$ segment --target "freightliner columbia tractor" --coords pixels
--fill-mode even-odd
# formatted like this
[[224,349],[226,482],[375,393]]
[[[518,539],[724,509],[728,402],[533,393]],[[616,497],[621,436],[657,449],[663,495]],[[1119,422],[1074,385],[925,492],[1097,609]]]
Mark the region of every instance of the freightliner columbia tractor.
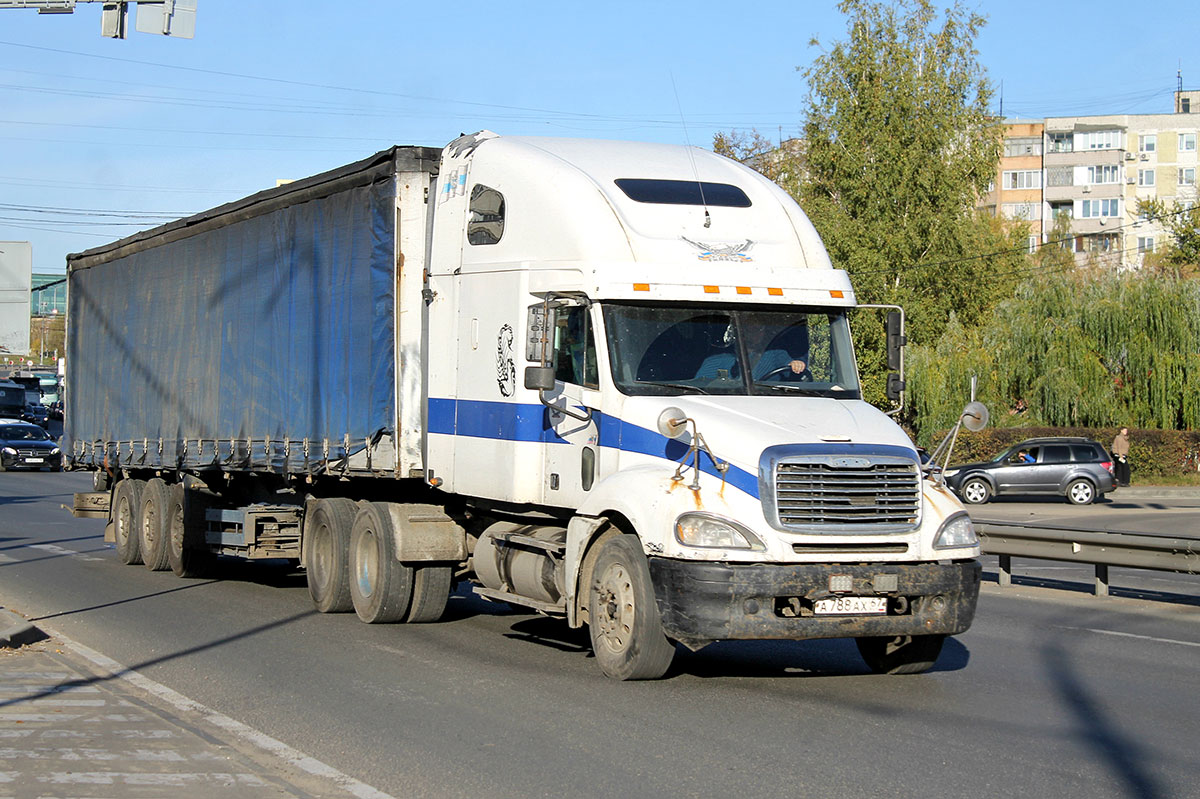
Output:
[[[188,576],[212,567],[217,556],[290,560],[304,570],[312,599],[321,612],[354,611],[365,623],[412,623],[438,620],[453,590],[467,591],[588,628],[598,668],[615,679],[660,678],[678,650],[728,640],[854,638],[866,663],[878,672],[917,672],[932,666],[946,638],[969,628],[980,588],[979,546],[970,519],[894,420],[863,400],[848,319],[858,306],[847,273],[834,267],[804,211],[778,186],[732,160],[692,147],[607,141],[505,137],[482,131],[438,149],[398,146],[356,163],[260,193],[70,257],[66,453],[72,468],[94,470],[95,491],[76,496],[76,514],[104,517],[119,560]],[[903,337],[895,334],[888,355],[898,361]]]

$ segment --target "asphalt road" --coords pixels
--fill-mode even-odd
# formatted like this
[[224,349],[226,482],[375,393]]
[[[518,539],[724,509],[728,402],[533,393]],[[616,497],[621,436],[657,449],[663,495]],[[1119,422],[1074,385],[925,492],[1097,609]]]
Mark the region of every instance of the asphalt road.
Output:
[[223,564],[219,579],[188,580],[119,564],[98,520],[76,520],[58,506],[90,483],[83,475],[5,473],[0,478],[0,602],[158,681],[395,796],[908,797],[1002,795],[1073,797],[1200,797],[1200,756],[1194,742],[1200,703],[1200,609],[1185,603],[1093,598],[1068,591],[986,585],[974,627],[947,645],[933,673],[890,678],[869,674],[849,641],[727,643],[679,656],[667,680],[618,684],[603,678],[591,661],[585,637],[558,623],[486,603],[464,590],[452,598],[445,622],[429,625],[368,626],[350,615],[322,616],[313,612],[301,575],[268,565]]

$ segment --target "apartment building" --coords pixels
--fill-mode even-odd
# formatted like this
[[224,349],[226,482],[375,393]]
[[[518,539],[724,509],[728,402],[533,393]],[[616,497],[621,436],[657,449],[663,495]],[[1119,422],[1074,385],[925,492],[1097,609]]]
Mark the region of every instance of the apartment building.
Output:
[[1158,198],[1169,206],[1175,201],[1189,207],[1197,202],[1197,146],[1200,135],[1200,91],[1175,92],[1175,113],[1165,114],[1051,117],[1039,122],[1013,121],[1005,124],[1005,145],[996,188],[985,201],[1006,218],[1023,221],[1029,225],[1031,245],[1052,240],[1056,220],[1065,220],[1070,245],[1080,263],[1095,260],[1126,269],[1140,266],[1145,255],[1162,246],[1167,232],[1162,220],[1139,214],[1139,200]]

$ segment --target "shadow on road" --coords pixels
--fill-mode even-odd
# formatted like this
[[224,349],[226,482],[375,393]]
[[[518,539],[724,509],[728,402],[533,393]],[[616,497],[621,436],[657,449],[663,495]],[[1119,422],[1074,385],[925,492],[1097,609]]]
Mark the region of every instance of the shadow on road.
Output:
[[1166,795],[1147,764],[1148,759],[1136,739],[1124,735],[1106,712],[1101,700],[1090,692],[1058,643],[1049,643],[1042,650],[1047,676],[1076,723],[1071,733],[1084,749],[1090,750],[1101,764],[1126,787],[1124,795],[1141,799],[1157,799]]

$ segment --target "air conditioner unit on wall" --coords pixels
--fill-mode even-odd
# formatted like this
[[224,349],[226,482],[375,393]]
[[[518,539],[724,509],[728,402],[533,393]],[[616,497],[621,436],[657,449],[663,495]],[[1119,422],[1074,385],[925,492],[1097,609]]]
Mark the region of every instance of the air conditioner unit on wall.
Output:
[[1148,159],[1148,154],[1146,153],[1141,153],[1140,156],[1140,160],[1145,161],[1149,160]]
[[1090,185],[1086,185],[1082,187],[1082,192],[1085,193],[1090,193],[1091,191],[1091,187]]
[[1134,160],[1135,156],[1134,152],[1130,152],[1126,151],[1124,156],[1126,160]]

